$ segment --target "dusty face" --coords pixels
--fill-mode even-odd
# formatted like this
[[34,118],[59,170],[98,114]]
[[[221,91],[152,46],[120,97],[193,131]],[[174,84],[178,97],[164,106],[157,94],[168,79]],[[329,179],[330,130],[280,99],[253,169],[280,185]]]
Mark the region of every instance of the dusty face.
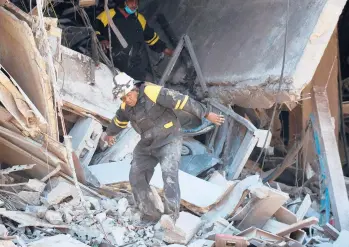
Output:
[[127,106],[133,107],[137,104],[138,96],[138,92],[136,91],[132,91],[128,93],[128,94],[121,98],[123,102],[125,102]]
[[139,1],[137,0],[127,0],[126,3],[127,6],[132,10],[137,10],[138,8]]

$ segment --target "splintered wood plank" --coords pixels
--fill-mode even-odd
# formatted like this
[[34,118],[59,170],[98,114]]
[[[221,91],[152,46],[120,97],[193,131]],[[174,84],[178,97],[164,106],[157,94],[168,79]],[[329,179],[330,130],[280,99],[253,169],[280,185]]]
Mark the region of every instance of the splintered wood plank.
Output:
[[307,219],[296,223],[291,225],[286,229],[284,229],[276,233],[276,235],[281,236],[285,236],[291,233],[303,228],[307,228],[313,225],[318,224],[319,220],[315,217],[311,217]]
[[276,213],[274,215],[275,219],[279,221],[286,224],[293,224],[297,222],[297,216],[292,212],[286,208],[284,207],[280,207]]
[[289,198],[288,194],[279,191],[268,187],[269,191],[268,196],[263,199],[258,200],[254,205],[250,211],[246,218],[241,221],[237,228],[241,230],[244,230],[254,225],[257,228],[262,228],[266,223],[275,213]]

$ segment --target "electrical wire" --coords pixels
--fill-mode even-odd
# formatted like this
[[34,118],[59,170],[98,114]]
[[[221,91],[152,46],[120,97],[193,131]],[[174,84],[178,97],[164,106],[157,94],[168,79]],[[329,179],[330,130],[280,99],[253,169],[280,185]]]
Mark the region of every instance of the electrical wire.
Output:
[[[285,34],[284,45],[283,56],[281,73],[279,83],[278,94],[279,94],[281,90],[284,73],[286,57],[287,45],[288,32],[289,12],[290,4],[290,0],[288,0],[287,3],[287,10],[285,28]],[[266,151],[265,153],[267,141],[269,137],[275,117],[277,109],[278,104],[276,102],[274,107],[272,116],[268,130],[267,135],[264,142],[262,149],[253,167],[253,169],[255,168],[262,156],[264,153],[263,164],[262,162],[262,167],[264,167],[265,158],[266,156]]]

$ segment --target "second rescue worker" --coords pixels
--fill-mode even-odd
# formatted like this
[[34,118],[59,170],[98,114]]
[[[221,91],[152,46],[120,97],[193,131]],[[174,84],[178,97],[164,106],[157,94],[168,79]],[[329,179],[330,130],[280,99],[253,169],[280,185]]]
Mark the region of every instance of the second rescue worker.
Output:
[[[154,30],[148,25],[144,16],[138,12],[139,0],[126,0],[119,4],[118,4],[116,8],[110,9],[110,16],[128,44],[128,47],[124,49],[121,45],[115,34],[111,31],[112,56],[113,58],[114,66],[137,80],[145,80],[147,62],[142,57],[142,50],[144,47],[144,41],[154,52],[163,53],[169,56],[172,56],[174,50],[169,49]],[[105,52],[107,52],[109,46],[108,19],[106,11],[104,11],[98,15],[96,22],[96,34]]]

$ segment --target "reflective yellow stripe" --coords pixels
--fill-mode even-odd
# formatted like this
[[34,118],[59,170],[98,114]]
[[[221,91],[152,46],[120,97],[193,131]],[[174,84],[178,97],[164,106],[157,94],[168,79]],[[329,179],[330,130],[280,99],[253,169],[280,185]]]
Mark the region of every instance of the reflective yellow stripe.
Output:
[[149,43],[149,46],[151,46],[155,45],[158,41],[160,39],[158,35],[157,34],[155,40]]
[[124,110],[125,110],[126,106],[126,103],[124,101],[121,105],[121,109]]
[[[101,21],[103,24],[105,28],[108,24],[108,19],[106,11],[104,11],[100,13],[97,17],[97,19]],[[110,9],[110,17],[112,18],[114,17],[116,13],[115,9]]]
[[121,122],[115,118],[114,119],[114,124],[119,127],[122,128],[126,128],[128,123],[125,124],[127,125],[123,124],[125,122]]
[[172,127],[173,126],[173,122],[172,121],[168,123],[163,126],[167,129]]
[[155,103],[157,102],[157,98],[158,98],[160,91],[162,87],[157,85],[149,85],[145,87],[144,92],[150,100],[154,102]]
[[96,31],[96,35],[99,35],[102,34],[98,31]]
[[137,15],[138,19],[138,21],[139,21],[142,27],[143,31],[145,30],[146,24],[147,22],[145,18],[142,14],[138,13],[138,17]]
[[189,96],[185,96],[185,97],[182,103],[179,108],[181,111],[183,109],[187,102],[189,98]]
[[114,118],[114,122],[119,124],[122,125],[127,125],[128,123],[128,121],[120,121],[116,118]]
[[181,102],[181,100],[178,100],[176,106],[175,105],[175,109],[176,111],[179,107]]
[[146,41],[147,44],[149,44],[154,41],[157,37],[158,36],[154,31],[154,37],[153,35],[152,39]]

